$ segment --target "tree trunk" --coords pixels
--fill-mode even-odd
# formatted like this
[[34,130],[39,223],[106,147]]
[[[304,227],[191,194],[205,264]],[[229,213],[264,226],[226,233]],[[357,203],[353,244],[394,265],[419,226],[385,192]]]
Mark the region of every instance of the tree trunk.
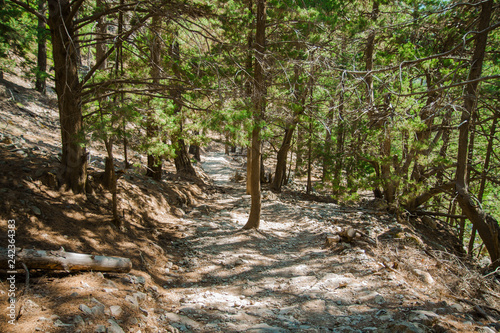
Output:
[[302,177],[303,173],[304,147],[304,134],[300,127],[297,130],[297,137],[296,154],[295,173],[295,177],[299,178]]
[[246,188],[246,194],[250,196],[252,188],[251,184],[252,164],[252,149],[253,148],[249,147],[247,149],[247,169]]
[[335,192],[340,191],[340,186],[343,166],[344,156],[345,130],[344,111],[344,83],[342,80],[342,88],[340,92],[338,116],[336,137],[335,160],[335,164],[333,172],[333,187]]
[[271,185],[271,190],[277,193],[281,192],[281,189],[285,175],[286,171],[286,165],[287,157],[291,142],[293,137],[293,133],[296,125],[291,125],[286,129],[282,144],[278,152],[277,156],[277,160],[274,179]]
[[307,179],[306,194],[310,194],[312,190],[312,142],[313,138],[312,127],[312,119],[309,119],[309,127],[308,148],[308,153],[307,158],[308,156],[307,165]]
[[[152,17],[151,30],[152,38],[150,48],[150,73],[152,80],[152,84],[151,89],[154,89],[160,83],[160,62],[162,50],[161,43],[161,39],[158,35],[158,31],[160,26],[160,17],[156,15]],[[146,176],[150,177],[157,181],[160,181],[162,176],[162,163],[163,165],[161,154],[157,154],[149,153],[147,156],[147,167]],[[160,129],[156,122],[154,115],[155,111],[150,108],[147,113],[147,125],[146,132],[147,138],[152,139],[159,136]],[[153,146],[156,142],[152,142]]]
[[[488,138],[488,143],[485,160],[481,174],[480,186],[479,191],[477,196],[479,203],[483,203],[483,198],[484,192],[486,185],[487,175],[489,168],[491,156],[493,152],[493,144],[495,137],[498,118],[495,117],[491,126],[489,140]],[[473,225],[469,242],[468,247],[468,255],[471,256],[473,255],[474,244],[477,230],[475,226]]]
[[[37,66],[35,88],[39,93],[46,94],[46,74],[47,60],[46,37],[46,25],[44,20],[38,18],[37,35],[38,52],[37,53]],[[38,5],[38,10],[40,14],[45,15],[45,0],[39,0]]]
[[324,143],[325,148],[323,154],[323,164],[322,181],[325,183],[332,179],[332,172],[334,161],[332,154],[332,135],[334,120],[334,106],[332,100],[330,103],[326,121],[326,131]]
[[390,111],[390,94],[385,95],[384,110],[384,118],[387,118],[384,122],[383,133],[381,139],[381,146],[380,153],[382,160],[380,167],[381,172],[381,176],[384,187],[384,198],[388,204],[394,203],[395,199],[397,185],[396,184],[397,182],[394,178],[394,176],[391,171],[392,160],[391,153],[392,140],[391,133],[391,126],[388,115]]
[[251,206],[249,218],[243,229],[258,229],[260,225],[261,207],[260,170],[261,154],[261,140],[260,135],[263,117],[265,109],[265,96],[266,92],[264,71],[263,66],[266,38],[265,34],[266,20],[266,0],[257,0],[256,37],[254,71],[254,81],[253,102],[254,108],[252,136],[251,183]]
[[184,140],[178,138],[176,149],[176,156],[174,159],[177,174],[189,176],[196,176],[196,172],[193,167],[190,159],[188,153]]
[[78,62],[75,42],[75,34],[73,21],[70,17],[71,11],[71,2],[67,0],[48,0],[49,17],[48,22],[52,38],[56,93],[58,97],[58,104],[60,120],[62,144],[62,155],[60,175],[61,180],[75,193],[85,193],[87,177],[87,155],[85,149],[81,144],[82,140],[82,113],[80,97],[81,87],[79,81],[77,67]]
[[[247,99],[252,99],[253,89],[252,79],[253,69],[253,62],[252,64],[254,50],[253,49],[254,45],[253,44],[254,40],[253,31],[253,26],[248,30],[247,41],[247,54],[245,64],[245,69],[248,75],[248,79],[245,83],[245,94]],[[250,196],[252,187],[251,184],[252,160],[252,151],[251,147],[247,147],[247,160],[246,187],[246,194]],[[248,0],[248,7],[249,11],[252,15],[254,14],[253,5],[253,0]]]
[[[375,42],[376,32],[374,26],[378,18],[379,14],[379,4],[378,0],[374,0],[372,5],[371,20],[373,25],[370,30],[367,38],[367,42],[365,52],[365,65],[367,73],[365,77],[365,81],[367,90],[367,102],[368,116],[372,122],[377,123],[377,120],[375,119],[374,100],[374,95],[373,76],[371,72],[373,69],[373,57],[375,46]],[[375,184],[373,192],[375,197],[379,197],[382,192],[378,186],[378,184]],[[376,171],[380,170],[377,160],[372,162]],[[379,178],[379,174],[377,174],[377,178]],[[382,178],[382,182],[384,181]]]
[[109,168],[110,177],[108,187],[108,189],[112,195],[112,204],[113,224],[119,228],[121,224],[121,220],[118,213],[117,190],[117,179],[115,169],[113,151],[113,143],[112,139],[106,139],[105,142],[106,150],[108,155],[106,159],[106,168]]
[[[468,188],[467,175],[468,143],[470,127],[470,123],[474,113],[476,112],[478,82],[475,80],[481,77],[482,68],[487,41],[488,33],[477,33],[475,47],[471,63],[468,80],[473,82],[468,83],[465,89],[464,104],[459,130],[459,135],[456,178],[456,183],[455,187],[458,195],[457,200],[463,212],[475,226],[489,253],[492,263],[492,268],[500,267],[500,228],[497,221],[492,217],[484,212],[480,206],[475,205]],[[483,31],[490,25],[491,13],[493,4],[493,0],[482,2],[482,8],[479,23],[479,27],[478,31]]]
[[[175,156],[174,160],[177,174],[197,177],[196,172],[191,163],[185,143],[182,137],[183,131],[183,121],[182,117],[179,117],[178,124],[178,128],[176,132],[173,136],[173,141],[176,142],[175,149]],[[181,79],[180,62],[180,50],[178,41],[174,39],[171,45],[169,52],[173,62],[172,69],[176,78]],[[174,104],[174,115],[180,115],[182,110],[182,104],[181,100],[182,94],[182,87],[177,86],[171,91]]]

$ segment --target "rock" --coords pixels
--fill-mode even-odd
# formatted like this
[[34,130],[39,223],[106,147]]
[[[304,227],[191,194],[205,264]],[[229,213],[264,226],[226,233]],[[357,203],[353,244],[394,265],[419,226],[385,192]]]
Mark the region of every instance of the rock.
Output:
[[497,333],[497,331],[489,327],[483,326],[484,327],[479,327],[476,331],[476,332],[483,333]]
[[56,319],[58,320],[55,320],[54,325],[56,327],[72,327],[73,325],[74,324],[69,324],[63,323],[60,319]]
[[116,317],[120,316],[123,311],[121,307],[117,305],[114,305],[110,307],[110,312],[111,316]]
[[194,218],[198,218],[202,216],[202,212],[196,209],[192,210],[188,215],[189,217]]
[[130,302],[135,308],[138,308],[139,306],[137,299],[138,298],[133,297],[129,295],[126,295],[125,298],[125,300]]
[[145,293],[141,292],[135,292],[132,296],[136,298],[138,302],[146,300],[147,295]]
[[100,304],[97,305],[91,308],[92,314],[97,317],[105,315],[105,309],[104,305]]
[[125,333],[123,329],[112,319],[108,319],[108,323],[109,322],[111,326],[108,327],[107,332],[108,333]]
[[95,333],[106,333],[106,327],[103,325],[97,325],[96,330],[95,328]]
[[435,313],[430,311],[420,310],[415,310],[410,313],[409,318],[408,316],[409,321],[414,322],[416,321],[421,322],[427,325],[431,324],[434,319],[440,317]]
[[453,303],[449,305],[451,306],[450,307],[453,311],[458,312],[464,312],[464,308],[461,304],[457,303]]
[[79,315],[76,315],[73,319],[73,323],[75,327],[83,327],[85,326],[85,322],[83,318]]
[[119,290],[116,288],[103,288],[102,290],[107,293],[111,293]]
[[[146,283],[146,279],[145,278],[141,276],[137,276],[133,275],[130,274],[123,278],[122,277],[122,281],[126,283],[137,284],[144,284]],[[116,284],[114,284],[114,287],[116,287]]]
[[386,301],[384,297],[380,295],[376,295],[374,298],[374,302],[380,305],[385,304],[386,302]]
[[411,323],[407,322],[397,322],[392,324],[391,324],[387,327],[388,331],[388,332],[409,333],[426,333],[427,329],[418,324]]
[[81,304],[80,303],[79,308],[83,313],[87,315],[91,315],[93,314],[92,309],[90,309],[87,305],[83,304]]
[[287,331],[279,327],[274,327],[264,323],[262,323],[251,327],[244,332],[255,333],[282,333]]
[[42,213],[40,209],[38,207],[34,206],[30,206],[31,209],[35,215],[40,216]]
[[172,214],[173,215],[179,218],[181,218],[185,216],[185,212],[181,209],[177,207],[172,207],[170,211]]
[[424,284],[429,285],[429,286],[434,284],[435,282],[435,281],[429,273],[418,269],[413,269],[413,272]]

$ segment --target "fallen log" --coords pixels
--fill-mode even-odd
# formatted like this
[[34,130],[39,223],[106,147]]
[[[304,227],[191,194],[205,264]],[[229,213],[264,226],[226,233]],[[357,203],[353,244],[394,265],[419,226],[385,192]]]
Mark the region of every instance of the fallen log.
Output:
[[54,270],[77,271],[90,270],[97,271],[126,273],[132,269],[132,264],[129,258],[102,256],[68,252],[63,249],[55,251],[49,251],[33,249],[16,249],[14,258],[13,251],[5,248],[0,248],[0,269],[14,270],[23,268],[22,264],[24,263],[28,269],[43,269]]

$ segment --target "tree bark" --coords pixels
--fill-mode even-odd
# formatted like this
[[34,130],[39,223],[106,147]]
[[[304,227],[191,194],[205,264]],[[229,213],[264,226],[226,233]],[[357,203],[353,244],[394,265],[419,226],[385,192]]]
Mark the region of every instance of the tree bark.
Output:
[[341,85],[341,89],[339,99],[339,105],[337,126],[336,137],[335,159],[335,163],[333,173],[333,186],[334,192],[339,191],[341,182],[342,170],[344,166],[344,154],[345,132],[344,109],[344,82],[342,81]]
[[[24,263],[30,269],[44,269],[55,270],[76,271],[87,270],[109,272],[128,273],[132,268],[132,263],[129,258],[103,256],[66,252],[63,249],[58,251],[49,251],[33,249],[16,249],[16,268],[20,269],[24,268],[19,264]],[[11,252],[4,248],[0,248],[0,268],[5,269],[9,268],[8,264]]]
[[[183,131],[183,121],[182,117],[179,117],[178,124],[178,128],[173,136],[173,141],[176,142],[175,149],[175,156],[174,160],[177,174],[181,174],[187,176],[192,176],[197,177],[196,172],[191,163],[186,145],[182,137]],[[174,40],[171,45],[169,52],[174,64],[172,67],[175,77],[179,79],[181,78],[180,63],[180,52],[178,40]],[[180,115],[182,110],[182,104],[181,100],[182,94],[182,90],[180,86],[176,86],[171,92],[174,104],[174,115]]]
[[[37,34],[37,42],[38,46],[37,59],[37,70],[36,75],[35,90],[43,94],[47,93],[46,92],[46,74],[47,60],[46,37],[46,25],[45,21],[38,17]],[[45,15],[46,8],[45,7],[45,0],[39,0],[38,5],[38,10],[40,14]]]
[[[160,23],[160,17],[156,15],[152,17],[151,30],[152,38],[150,48],[150,73],[152,80],[152,90],[159,84],[160,70],[160,61],[162,49],[161,46],[161,40],[158,34]],[[147,167],[146,176],[150,177],[156,181],[160,181],[162,176],[162,157],[158,154],[148,153],[147,158]],[[147,114],[147,123],[146,134],[149,139],[159,136],[160,129],[156,122],[154,115],[155,111],[150,109]]]
[[309,134],[308,139],[307,168],[307,179],[306,194],[310,194],[311,193],[313,189],[312,184],[312,143],[313,139],[312,126],[312,119],[309,119]]
[[285,132],[282,144],[278,152],[274,179],[271,185],[271,190],[277,193],[281,192],[281,189],[285,175],[286,171],[286,165],[287,157],[290,146],[293,136],[294,130],[296,125],[293,124],[286,129],[285,128]]
[[[459,136],[457,161],[456,182],[455,187],[457,194],[457,200],[463,212],[474,225],[484,243],[492,261],[492,268],[500,267],[500,228],[497,221],[492,217],[484,212],[480,206],[475,204],[470,193],[468,188],[467,171],[468,149],[468,143],[471,121],[477,111],[478,81],[467,83],[465,90],[464,103],[459,130]],[[481,77],[482,68],[487,41],[488,33],[477,33],[468,81],[477,79]],[[485,30],[490,24],[493,0],[482,2],[478,31]]]
[[87,155],[85,149],[81,144],[82,129],[83,123],[80,96],[81,87],[79,81],[77,67],[78,62],[75,41],[75,34],[73,21],[70,17],[72,8],[70,0],[48,0],[49,17],[48,22],[52,38],[56,93],[58,97],[58,104],[60,120],[62,144],[62,155],[60,175],[61,181],[65,184],[75,193],[85,193],[87,177]]
[[265,109],[265,97],[266,91],[264,70],[263,66],[266,38],[265,34],[266,20],[266,0],[257,0],[257,12],[255,42],[254,83],[253,100],[254,110],[253,119],[251,165],[251,206],[249,218],[243,229],[258,229],[260,225],[261,207],[260,167],[261,161],[261,140],[260,135],[263,117]]

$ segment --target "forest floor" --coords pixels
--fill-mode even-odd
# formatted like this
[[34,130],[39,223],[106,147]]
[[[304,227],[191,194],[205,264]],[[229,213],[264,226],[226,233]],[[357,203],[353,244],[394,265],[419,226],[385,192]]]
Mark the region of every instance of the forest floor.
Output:
[[[245,183],[234,178],[236,171],[244,176],[244,156],[224,155],[221,145],[214,144],[205,150],[197,167],[201,182],[176,177],[171,163],[161,183],[146,178],[142,167],[129,168],[119,180],[119,206],[124,225],[118,229],[111,223],[110,196],[98,183],[103,167],[104,149],[95,143],[89,149],[93,191],[86,195],[77,195],[58,189],[56,176],[60,149],[58,119],[54,98],[41,96],[16,77],[7,75],[0,85],[0,247],[8,247],[7,220],[16,220],[16,247],[42,249],[126,257],[133,261],[133,270],[129,273],[31,271],[28,287],[22,269],[16,276],[16,325],[8,324],[9,287],[8,274],[0,271],[0,332],[496,332],[500,327],[500,283],[495,275],[484,276],[477,264],[465,258],[453,232],[442,222],[429,219],[396,219],[371,199],[351,205],[340,205],[320,196],[305,196],[301,182],[288,187],[280,195],[263,190],[262,221],[260,230],[242,230],[250,210],[250,196],[245,195]],[[326,244],[327,236],[353,226],[365,235],[350,242]],[[123,165],[123,157],[117,149],[118,165]],[[144,156],[134,155],[135,162],[144,161]]]

